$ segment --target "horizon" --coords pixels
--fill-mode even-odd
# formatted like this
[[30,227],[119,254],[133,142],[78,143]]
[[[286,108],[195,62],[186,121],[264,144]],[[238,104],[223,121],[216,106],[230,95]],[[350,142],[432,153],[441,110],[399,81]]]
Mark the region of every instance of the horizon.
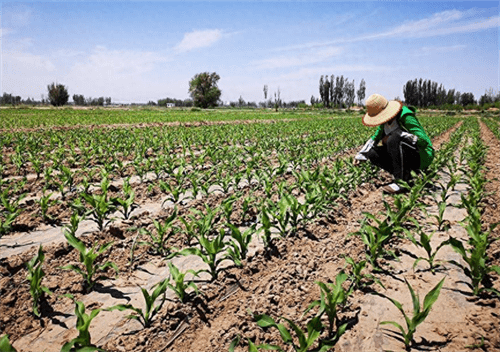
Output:
[[166,98],[187,99],[189,82],[196,73],[217,72],[220,76],[219,86],[223,102],[236,101],[241,97],[247,102],[264,102],[263,86],[269,86],[268,98],[279,89],[283,101],[309,101],[312,96],[319,98],[319,80],[321,75],[343,76],[351,82],[354,78],[356,91],[362,78],[366,81],[366,98],[374,93],[382,94],[388,99],[403,98],[403,84],[416,78],[431,80],[456,91],[473,93],[476,101],[491,87],[498,93],[500,82],[498,29],[500,25],[499,1],[383,2],[211,2],[162,2],[30,2],[0,2],[1,92],[38,100],[47,95],[47,85],[57,81],[67,87],[71,102],[73,94],[81,94],[87,97],[111,97],[113,103],[141,104]]

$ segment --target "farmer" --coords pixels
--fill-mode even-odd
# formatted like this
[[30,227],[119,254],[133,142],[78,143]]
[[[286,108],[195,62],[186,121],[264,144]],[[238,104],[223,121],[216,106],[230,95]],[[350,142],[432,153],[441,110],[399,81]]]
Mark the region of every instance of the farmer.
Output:
[[[409,181],[411,177],[411,170],[423,170],[430,165],[434,157],[434,150],[431,142],[415,115],[416,109],[405,106],[399,101],[389,101],[381,95],[373,94],[366,101],[367,112],[362,119],[363,124],[367,126],[378,126],[377,130],[354,158],[354,165],[358,165],[360,162],[369,160],[373,164],[389,172],[398,180]],[[384,192],[393,194],[402,192],[401,187],[394,182],[382,188]],[[376,145],[381,141],[382,145]]]

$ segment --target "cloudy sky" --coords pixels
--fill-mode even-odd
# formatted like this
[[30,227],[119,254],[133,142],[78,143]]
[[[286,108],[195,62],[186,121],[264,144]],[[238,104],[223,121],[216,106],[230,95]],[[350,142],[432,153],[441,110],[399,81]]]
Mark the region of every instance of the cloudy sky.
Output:
[[1,58],[1,92],[38,99],[47,92],[47,85],[54,81],[66,85],[71,96],[77,94],[94,97],[109,96],[116,102],[145,102],[168,97],[188,99],[188,82],[196,73],[216,71],[219,75],[223,101],[235,101],[241,96],[246,101],[260,101],[264,99],[263,86],[268,85],[270,94],[279,88],[283,100],[310,100],[311,95],[318,96],[318,83],[321,75],[342,75],[355,82],[357,89],[362,78],[366,81],[367,94],[380,93],[388,98],[403,97],[402,87],[409,79],[420,78],[429,79],[462,92],[473,92],[477,100],[490,87],[499,89],[499,1],[441,1],[437,2],[403,1],[344,2],[332,1],[225,1],[175,2],[171,1],[139,2],[108,1],[104,2],[5,2],[0,2]]

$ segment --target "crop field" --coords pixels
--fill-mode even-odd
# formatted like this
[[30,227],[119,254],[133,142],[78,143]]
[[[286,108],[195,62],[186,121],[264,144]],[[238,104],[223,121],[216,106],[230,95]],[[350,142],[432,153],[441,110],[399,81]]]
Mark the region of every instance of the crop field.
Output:
[[500,351],[500,244],[494,240],[500,237],[500,162],[500,118],[487,115],[417,114],[437,152],[432,166],[414,178],[407,193],[384,196],[379,187],[392,181],[391,175],[367,163],[353,166],[353,156],[376,130],[361,125],[362,112],[340,112],[244,110],[76,109],[2,109],[0,144],[0,351],[50,351],[255,351],[264,350],[301,351]]

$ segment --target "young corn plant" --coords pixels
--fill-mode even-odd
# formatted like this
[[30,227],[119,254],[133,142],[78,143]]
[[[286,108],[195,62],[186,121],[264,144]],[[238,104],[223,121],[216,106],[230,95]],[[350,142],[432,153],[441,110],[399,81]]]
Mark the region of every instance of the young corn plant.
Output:
[[401,303],[396,300],[379,293],[377,294],[390,300],[398,309],[403,315],[405,320],[407,329],[405,330],[399,323],[392,321],[384,321],[379,324],[391,324],[400,330],[401,334],[404,339],[404,343],[407,351],[409,351],[414,342],[413,337],[417,327],[419,325],[425,320],[430,312],[433,305],[438,298],[441,288],[444,285],[445,277],[424,297],[423,307],[421,307],[419,296],[414,291],[410,284],[405,280],[411,295],[413,304],[413,313],[411,317],[406,314]]
[[[284,351],[278,346],[267,344],[255,345],[250,339],[247,339],[248,347],[248,352],[257,352],[262,349],[267,350],[273,350]],[[234,352],[236,347],[239,345],[241,339],[241,335],[237,335],[232,341],[228,349],[228,352]]]
[[186,256],[187,255],[196,255],[201,258],[203,262],[209,266],[209,270],[202,270],[211,274],[211,281],[215,281],[217,279],[220,268],[219,266],[222,261],[226,259],[232,259],[228,254],[216,257],[221,253],[226,251],[226,243],[224,239],[226,235],[224,229],[221,229],[218,235],[210,239],[204,235],[198,237],[200,248],[194,247],[186,248],[167,257],[169,258],[180,255]]
[[[3,215],[3,221],[1,216],[0,219],[0,236],[9,233],[12,229],[13,224],[16,218],[21,214],[22,210],[18,203],[26,196],[26,193],[21,194],[21,195],[12,201],[9,199],[14,197],[13,195],[9,195],[9,189],[6,190],[0,193],[0,199],[3,209],[0,215]],[[11,193],[15,194],[15,190]]]
[[227,224],[230,228],[231,232],[231,240],[227,249],[228,254],[238,267],[242,265],[241,260],[246,259],[248,248],[253,236],[256,232],[256,226],[255,224],[243,232],[240,231],[239,228],[231,224]]
[[378,259],[382,256],[388,254],[388,251],[383,246],[393,237],[393,230],[386,220],[378,220],[376,217],[369,213],[364,213],[367,219],[372,219],[378,225],[374,226],[369,224],[365,221],[363,222],[359,231],[352,234],[359,235],[366,247],[366,257],[372,266],[373,270],[377,271],[381,269],[378,263]]
[[346,263],[350,265],[350,270],[348,273],[348,279],[352,282],[348,292],[352,292],[357,289],[363,290],[367,288],[374,283],[378,284],[385,289],[384,285],[382,283],[378,278],[373,275],[369,273],[363,273],[363,271],[366,267],[367,261],[365,260],[356,262],[350,257],[345,256]]
[[173,213],[162,223],[153,219],[152,219],[154,227],[156,231],[156,235],[152,232],[146,229],[141,229],[139,234],[148,235],[151,241],[142,241],[137,244],[143,245],[147,245],[151,247],[156,253],[162,256],[166,256],[170,253],[170,249],[166,248],[166,244],[169,239],[178,232],[177,228],[173,226],[173,223],[177,217],[177,208],[174,208]]
[[17,351],[11,344],[9,340],[8,335],[5,335],[0,338],[0,351],[5,352],[17,352]]
[[163,201],[162,205],[162,207],[165,202],[170,201],[174,203],[178,203],[180,199],[180,197],[182,193],[182,185],[171,185],[169,181],[165,182],[161,180],[159,180],[159,186],[161,191],[167,194],[167,198]]
[[[137,308],[130,304],[120,304],[110,307],[106,309],[107,311],[120,310],[118,311],[132,310],[136,314],[131,314],[126,317],[129,319],[133,319],[137,320],[142,324],[144,328],[149,328],[153,319],[163,305],[165,301],[166,297],[166,291],[168,283],[168,279],[164,279],[152,287],[152,291],[150,294],[145,288],[141,288],[141,289],[145,303],[145,311],[141,308]],[[162,295],[160,303],[155,305],[156,300]]]
[[42,268],[43,263],[45,256],[43,252],[42,246],[40,245],[36,256],[31,259],[26,265],[28,270],[28,274],[26,278],[30,285],[30,293],[32,297],[33,301],[32,307],[33,309],[33,313],[36,317],[40,318],[41,314],[40,309],[40,303],[43,298],[45,293],[49,294],[53,293],[46,287],[41,285],[41,281],[45,274]]
[[424,260],[429,264],[429,268],[434,275],[435,271],[439,264],[435,262],[435,257],[440,249],[445,246],[450,244],[450,240],[442,241],[433,251],[431,244],[431,239],[434,234],[434,232],[428,236],[416,222],[417,226],[417,231],[420,239],[415,238],[411,232],[405,229],[406,234],[408,239],[417,247],[422,247],[426,251],[427,257],[420,257],[416,259],[413,265],[413,269],[417,266],[420,261]]
[[62,346],[61,352],[81,351],[79,352],[105,351],[91,343],[91,336],[89,330],[90,325],[93,319],[100,313],[102,309],[98,308],[91,311],[90,315],[85,313],[86,309],[84,303],[80,301],[76,301],[74,297],[70,294],[66,294],[62,296],[72,299],[76,306],[75,309],[75,314],[77,318],[76,324],[76,328],[79,334],[77,337],[66,343]]
[[66,270],[72,270],[83,276],[86,292],[90,292],[94,286],[97,280],[107,277],[101,276],[95,278],[96,274],[104,271],[108,268],[112,268],[118,273],[118,267],[112,262],[107,262],[101,265],[97,265],[96,261],[98,257],[112,246],[112,242],[107,243],[97,248],[97,242],[95,242],[92,248],[88,249],[83,242],[76,238],[72,230],[64,232],[64,235],[70,245],[78,251],[80,263],[85,267],[82,269],[78,266],[70,264],[60,268]]
[[[453,249],[460,255],[467,265],[462,265],[462,264],[452,260],[451,263],[463,270],[466,276],[470,278],[471,282],[466,284],[472,289],[474,295],[477,296],[484,292],[492,292],[500,296],[500,292],[488,286],[489,273],[495,272],[500,275],[500,267],[495,265],[489,265],[486,251],[489,245],[494,239],[483,238],[484,240],[475,242],[470,248],[466,249],[460,240],[450,237],[449,242]],[[489,234],[495,226],[491,226],[488,232]]]
[[40,208],[41,214],[43,221],[47,223],[52,222],[55,220],[48,212],[49,208],[54,205],[60,203],[59,200],[55,199],[50,199],[50,197],[54,194],[52,193],[51,193],[47,195],[43,194],[37,202],[39,204]]
[[[329,338],[337,341],[346,330],[347,324],[339,325],[339,322],[337,314],[337,310],[338,306],[346,305],[347,299],[351,292],[344,289],[341,285],[347,280],[348,276],[344,272],[340,272],[335,279],[335,283],[328,283],[316,282],[320,288],[321,292],[321,298],[311,303],[304,313],[305,314],[313,308],[319,306],[318,312],[316,316],[320,318],[324,314],[326,314],[329,322],[328,334]],[[333,331],[334,327],[338,327],[334,335]]]
[[[295,334],[298,340],[299,344],[295,343],[290,330],[283,323],[278,323],[268,315],[262,314],[263,315],[254,314],[250,312],[259,327],[264,328],[264,329],[273,327],[279,330],[281,338],[285,344],[290,345],[297,352],[307,352],[316,342],[319,338],[324,327],[321,322],[321,317],[316,316],[307,322],[307,331],[303,331],[299,326],[289,319],[281,317],[282,320],[286,321],[291,329]],[[333,348],[337,341],[335,339],[329,340],[325,339],[323,340],[319,340],[319,345],[314,351],[322,352],[327,351]],[[281,348],[273,345],[265,344],[259,346],[260,348],[268,350],[282,350]]]
[[111,200],[113,204],[123,215],[124,219],[128,219],[131,213],[134,209],[138,207],[137,203],[135,203],[135,193],[131,186],[129,182],[130,178],[124,179],[123,190],[125,197],[123,198],[112,198]]
[[197,295],[199,294],[198,288],[193,281],[185,282],[185,277],[188,273],[193,275],[193,277],[199,277],[199,271],[195,271],[191,269],[183,273],[179,271],[179,269],[173,264],[170,262],[168,263],[170,275],[174,282],[174,285],[170,284],[168,279],[167,282],[167,287],[173,290],[176,295],[183,304],[189,298],[189,294],[185,291],[189,288],[192,288],[194,293]]
[[109,215],[116,209],[114,205],[112,200],[108,199],[107,192],[110,184],[108,178],[104,177],[101,183],[101,188],[102,192],[100,195],[92,194],[82,193],[82,196],[87,203],[91,207],[87,214],[92,216],[90,219],[95,222],[98,226],[99,230],[101,231],[114,219],[109,219]]

